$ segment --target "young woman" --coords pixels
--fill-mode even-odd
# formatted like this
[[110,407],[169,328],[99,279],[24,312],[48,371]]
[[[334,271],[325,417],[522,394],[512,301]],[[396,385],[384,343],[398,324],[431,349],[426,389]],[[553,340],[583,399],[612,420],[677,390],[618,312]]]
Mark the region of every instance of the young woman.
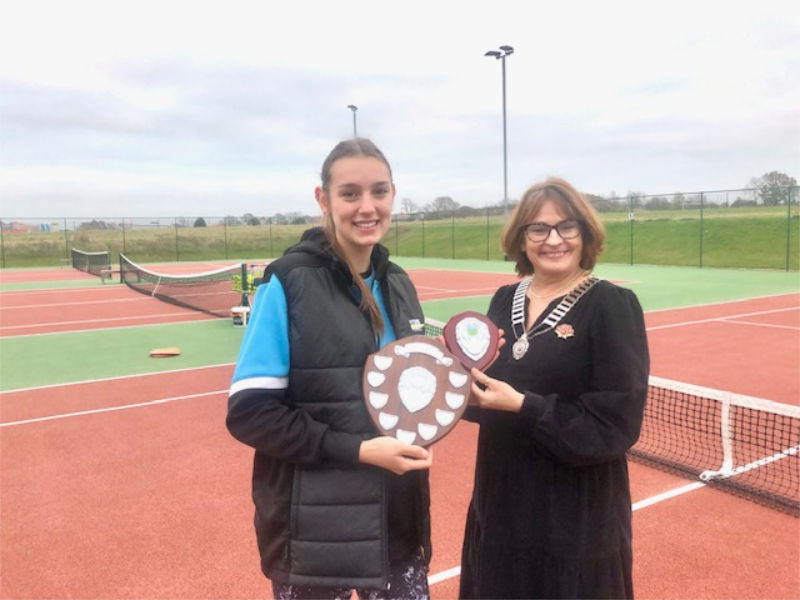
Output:
[[275,598],[348,598],[354,588],[361,598],[428,598],[427,566],[430,555],[430,529],[428,472],[432,458],[427,450],[377,434],[362,400],[362,372],[368,355],[396,339],[421,332],[424,317],[413,285],[404,270],[388,260],[388,250],[378,244],[389,228],[395,190],[389,163],[371,141],[358,138],[339,143],[326,158],[315,195],[323,215],[323,226],[305,231],[300,242],[267,267],[265,282],[257,290],[252,315],[242,343],[230,391],[227,426],[232,435],[255,449],[253,484],[256,535],[264,574],[272,581]]
[[467,418],[480,423],[474,490],[466,523],[460,586],[461,598],[632,598],[631,505],[626,453],[639,436],[648,385],[649,359],[642,309],[632,291],[590,276],[605,235],[590,203],[567,182],[553,177],[528,189],[510,217],[502,237],[504,252],[515,262],[521,283],[500,287],[491,301],[487,316],[503,331],[506,339],[498,358],[484,374],[474,369],[473,400],[480,406],[469,408]]

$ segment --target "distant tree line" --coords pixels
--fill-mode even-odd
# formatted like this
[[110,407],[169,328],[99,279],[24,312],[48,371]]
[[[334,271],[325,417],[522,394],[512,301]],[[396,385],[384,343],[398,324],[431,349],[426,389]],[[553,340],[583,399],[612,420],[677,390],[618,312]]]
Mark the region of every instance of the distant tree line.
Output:
[[278,213],[270,217],[258,217],[250,213],[246,213],[240,217],[229,215],[223,218],[223,223],[228,226],[247,225],[252,226],[267,225],[271,224],[276,225],[289,225],[306,224],[318,220],[318,217],[311,217],[298,212],[291,212],[286,214]]
[[[700,208],[702,199],[699,193],[685,195],[679,192],[665,195],[648,195],[640,191],[630,191],[624,196],[618,196],[613,190],[607,197],[588,193],[587,197],[598,212],[620,212],[636,210],[675,210]],[[501,205],[479,208],[461,205],[450,196],[438,196],[431,202],[421,205],[408,198],[400,198],[398,219],[411,221],[424,219],[433,220],[456,217],[505,215],[508,207]],[[796,203],[798,199],[797,179],[781,172],[773,171],[749,180],[748,188],[754,193],[744,197],[738,196],[724,206],[745,206],[758,204],[772,206],[785,204],[791,193],[791,203]],[[258,217],[249,212],[239,216],[227,215],[218,223],[228,226],[251,226],[311,224],[319,222],[319,217],[305,215],[299,212],[291,212]],[[121,224],[100,220],[93,220],[79,225],[77,229],[115,229],[133,226],[126,223]],[[185,218],[175,218],[174,227],[206,227],[210,224],[202,216],[192,220]],[[714,209],[718,204],[706,201],[703,206]],[[159,226],[157,221],[150,226]],[[517,201],[510,201],[512,206]]]
[[757,189],[764,205],[771,206],[785,204],[787,199],[787,188],[791,188],[792,198],[792,202],[797,202],[797,182],[794,178],[782,173],[776,171],[772,171],[763,175],[763,176],[751,179],[750,186]]

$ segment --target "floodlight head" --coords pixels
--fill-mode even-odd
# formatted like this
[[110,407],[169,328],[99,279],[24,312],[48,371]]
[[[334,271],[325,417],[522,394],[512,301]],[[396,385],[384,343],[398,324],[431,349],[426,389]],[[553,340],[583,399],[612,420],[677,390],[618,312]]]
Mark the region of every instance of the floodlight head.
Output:
[[497,59],[501,58],[501,53],[498,51],[495,50],[491,51],[487,51],[484,56],[492,56],[496,58]]
[[355,112],[357,110],[357,106],[351,104],[346,106],[346,107]]
[[514,48],[510,46],[506,45],[502,45],[504,46],[500,46],[500,50],[504,51],[506,55],[510,55],[514,52]]

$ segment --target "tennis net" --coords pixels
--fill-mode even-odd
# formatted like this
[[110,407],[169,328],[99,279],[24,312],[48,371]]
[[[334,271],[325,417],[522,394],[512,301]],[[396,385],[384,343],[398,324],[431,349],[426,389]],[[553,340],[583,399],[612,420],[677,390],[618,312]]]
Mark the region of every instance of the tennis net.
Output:
[[247,285],[246,264],[237,264],[202,273],[181,275],[159,273],[136,264],[120,253],[120,280],[134,290],[173,304],[200,311],[217,317],[230,318],[232,306],[247,305],[247,290],[242,291],[242,284]]
[[75,248],[71,248],[71,260],[73,268],[89,273],[93,275],[100,276],[102,270],[110,269],[110,252],[106,251],[92,252],[83,251]]
[[[632,459],[691,478],[698,478],[708,484],[800,517],[800,407],[650,376],[648,396],[640,438],[630,452]],[[426,319],[426,335],[433,336],[441,335],[443,323]]]

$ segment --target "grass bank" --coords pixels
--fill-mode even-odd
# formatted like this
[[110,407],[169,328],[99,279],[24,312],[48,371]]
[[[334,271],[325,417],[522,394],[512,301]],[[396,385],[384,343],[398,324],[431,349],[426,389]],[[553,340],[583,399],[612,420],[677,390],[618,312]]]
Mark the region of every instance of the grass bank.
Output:
[[[700,211],[643,211],[630,221],[627,214],[605,213],[601,216],[607,231],[607,244],[600,262],[636,264],[728,267],[799,270],[800,266],[800,218],[795,214],[788,218],[784,207],[768,207],[758,209],[721,209]],[[109,250],[115,263],[119,251],[137,262],[169,262],[211,260],[236,260],[278,257],[285,248],[297,241],[307,225],[285,225],[231,226],[218,225],[206,227],[179,227],[62,231],[4,234],[2,241],[2,267],[56,266],[68,259],[71,246],[88,251]],[[393,222],[384,242],[395,256],[482,260],[502,260],[503,254],[498,244],[505,218],[488,216]]]

